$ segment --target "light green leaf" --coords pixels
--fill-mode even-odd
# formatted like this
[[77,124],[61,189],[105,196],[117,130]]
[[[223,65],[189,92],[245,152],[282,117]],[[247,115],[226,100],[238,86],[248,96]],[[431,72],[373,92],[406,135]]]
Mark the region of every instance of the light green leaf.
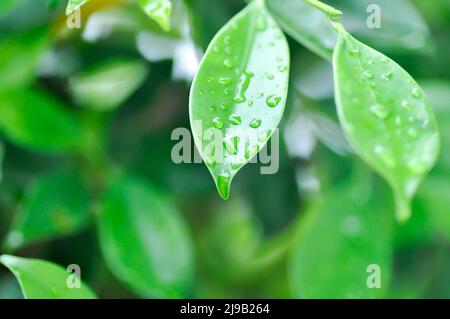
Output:
[[284,30],[287,33],[298,42],[304,45],[309,49],[325,59],[331,60],[333,51],[336,41],[336,33],[332,27],[326,14],[318,10],[303,0],[266,0],[268,9]]
[[170,30],[172,8],[172,4],[170,0],[138,0],[141,6],[148,16],[149,16],[160,25],[163,30],[168,31]]
[[65,110],[63,105],[57,100],[41,91],[30,89],[27,90],[0,92],[0,130],[15,144],[39,151],[56,152],[70,151],[73,150],[80,137],[80,124],[77,118],[71,113]]
[[[389,286],[391,267],[391,240],[393,220],[392,215],[384,206],[380,205],[379,196],[375,196],[368,185],[357,183],[351,187],[340,185],[333,190],[326,192],[323,197],[312,203],[298,229],[299,233],[294,242],[289,263],[288,274],[291,285],[293,296],[297,298],[372,298],[383,297]],[[380,284],[379,288],[369,288],[368,283],[378,286]]]
[[69,0],[66,10],[66,15],[71,15],[74,11],[78,10],[81,6],[88,2],[90,0]]
[[76,172],[68,171],[62,171],[39,177],[26,191],[16,215],[12,228],[6,240],[7,246],[13,249],[33,241],[46,239],[70,234],[80,230],[88,224],[89,218],[89,198],[88,193],[80,177]]
[[140,180],[127,177],[121,177],[113,182],[108,189],[103,199],[98,220],[100,243],[106,261],[113,273],[141,296],[163,298],[186,297],[193,275],[193,249],[190,236],[186,225],[170,198],[162,194],[150,185]]
[[17,257],[9,255],[2,255],[0,258],[0,263],[6,266],[14,275],[18,280],[25,298],[30,299],[93,299],[97,297],[86,284],[82,283],[80,288],[69,288],[68,282],[72,279],[74,275],[66,271],[60,266],[44,260],[32,259]]
[[99,111],[111,110],[117,107],[133,94],[137,88],[141,85],[147,74],[147,67],[142,61],[124,60],[115,60],[103,63],[70,79],[69,86],[77,102],[81,105]]
[[341,124],[348,138],[358,155],[373,169],[385,178],[392,188],[396,199],[396,211],[398,220],[405,221],[410,217],[410,202],[423,179],[435,162],[439,147],[439,136],[436,123],[432,109],[423,91],[409,74],[393,61],[380,53],[358,41],[341,29],[333,60],[335,83],[336,104]]
[[260,1],[254,1],[225,25],[213,39],[201,63],[191,89],[190,100],[190,121],[196,145],[215,181],[220,195],[225,199],[229,197],[230,184],[234,176],[266,143],[277,127],[283,114],[286,101],[290,63],[288,45],[282,32]]
[[15,88],[24,87],[30,84],[37,76],[36,72],[39,60],[48,43],[48,33],[46,29],[35,29],[21,34],[0,39],[0,91]]

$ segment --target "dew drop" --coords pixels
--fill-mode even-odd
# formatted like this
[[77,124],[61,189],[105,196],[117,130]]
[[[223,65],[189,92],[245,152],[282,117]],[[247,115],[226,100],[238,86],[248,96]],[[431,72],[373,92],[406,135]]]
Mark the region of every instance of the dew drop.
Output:
[[224,147],[227,152],[232,155],[236,155],[238,152],[238,147],[240,139],[238,136],[233,136],[226,139],[225,139],[224,143]]
[[233,63],[230,61],[232,60],[226,59],[223,61],[223,63],[227,68],[231,68],[233,67]]
[[260,127],[262,123],[263,122],[259,119],[253,119],[249,124],[249,125],[251,128],[255,128],[255,129]]
[[212,121],[213,126],[218,129],[221,129],[224,125],[224,123],[222,119],[218,117],[215,117]]
[[234,125],[239,125],[243,122],[242,121],[240,116],[236,114],[231,114],[233,115],[230,115],[228,119],[231,124]]
[[382,62],[386,64],[389,63],[389,59],[387,57],[383,57],[382,60]]
[[218,108],[214,105],[210,105],[208,108],[212,111],[216,111],[217,109]]
[[279,103],[281,101],[281,97],[275,95],[271,95],[267,97],[266,102],[267,106],[271,107],[272,108],[276,107]]
[[363,76],[368,79],[372,79],[374,76],[373,72],[369,71],[364,71]]
[[259,149],[259,146],[255,144],[248,144],[246,145],[245,154],[245,159],[248,160],[249,160],[258,153]]
[[422,96],[422,95],[421,91],[417,88],[413,88],[411,92],[412,97],[416,98],[417,99],[421,98]]
[[418,134],[417,130],[414,128],[409,128],[407,132],[410,137],[414,139],[415,138],[417,138]]
[[388,80],[392,79],[393,77],[393,73],[394,72],[390,71],[388,72],[383,75],[383,79]]
[[226,103],[221,103],[220,106],[220,108],[224,111],[228,110],[229,109],[229,105]]
[[223,85],[229,85],[232,81],[232,79],[228,77],[223,77],[219,78],[218,82]]
[[370,107],[370,111],[376,116],[381,119],[384,119],[388,117],[390,113],[383,105],[379,104],[375,104]]
[[252,99],[251,98],[248,102],[248,106],[252,107],[254,104],[254,100]]
[[217,175],[217,186],[220,196],[224,199],[228,199],[229,195],[230,182],[231,180],[229,173],[224,172]]
[[348,51],[349,55],[356,57],[359,57],[360,56],[360,52],[359,49],[355,48],[350,49]]
[[268,140],[272,133],[271,129],[267,129],[265,130],[261,133],[260,133],[258,137],[258,141],[261,143],[265,143]]
[[252,77],[253,79],[254,74],[250,72],[244,71],[241,75],[237,94],[233,101],[236,103],[242,103],[246,101],[246,96],[245,94],[250,85],[251,81]]
[[274,75],[272,74],[266,74],[266,78],[270,80],[273,80],[274,79]]

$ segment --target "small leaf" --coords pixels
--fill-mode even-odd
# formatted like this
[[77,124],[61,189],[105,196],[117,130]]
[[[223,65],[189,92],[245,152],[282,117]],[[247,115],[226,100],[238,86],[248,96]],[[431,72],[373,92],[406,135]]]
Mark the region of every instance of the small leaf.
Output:
[[80,288],[69,288],[67,283],[70,279],[71,273],[67,272],[60,266],[44,260],[32,259],[17,257],[9,255],[1,255],[0,262],[10,270],[18,280],[25,298],[30,299],[93,299],[97,297],[86,284],[82,283]]
[[331,60],[334,47],[337,39],[336,34],[330,23],[329,19],[326,14],[318,10],[303,0],[266,0],[267,6],[272,15],[277,19],[284,31],[297,41],[305,46],[309,49],[327,60]]
[[145,64],[139,61],[125,60],[115,60],[103,63],[70,79],[69,84],[71,90],[78,103],[86,107],[99,111],[111,110],[117,107],[121,104],[130,96],[134,93],[137,88],[141,85],[147,74],[147,68]]
[[26,191],[24,197],[18,210],[11,230],[6,240],[7,246],[13,249],[33,241],[46,239],[51,237],[67,235],[80,230],[87,225],[89,218],[88,212],[89,208],[89,197],[86,189],[80,177],[76,172],[68,171],[62,171],[39,177]]
[[341,124],[348,138],[358,155],[373,169],[385,178],[393,189],[397,206],[396,210],[398,221],[406,221],[410,215],[410,202],[424,177],[435,163],[439,147],[439,136],[433,112],[425,94],[411,76],[396,63],[380,53],[358,41],[341,29],[333,60],[335,83],[336,104]]
[[113,273],[141,296],[162,298],[171,297],[185,297],[193,276],[193,250],[190,236],[185,223],[171,199],[161,194],[150,185],[142,181],[127,177],[121,177],[112,183],[104,196],[98,222],[100,241],[101,247],[106,261]]
[[29,85],[37,77],[37,69],[39,60],[48,44],[48,30],[39,28],[21,34],[4,38],[0,40],[0,91],[4,90],[24,87]]
[[282,32],[260,1],[254,1],[225,25],[218,33],[212,41],[201,63],[191,89],[190,102],[190,121],[196,145],[215,181],[220,195],[225,199],[229,197],[230,184],[234,176],[266,143],[277,127],[283,114],[286,101],[290,63],[288,45]]
[[[294,298],[370,298],[383,297],[389,286],[391,267],[391,256],[392,252],[391,241],[393,218],[378,199],[379,195],[375,196],[364,183],[358,182],[351,187],[340,185],[333,190],[326,192],[323,197],[312,203],[305,218],[298,228],[299,232],[294,242],[289,263],[288,274]],[[379,274],[375,273],[369,265],[378,265]],[[379,288],[369,287],[368,282],[375,285],[380,284]]]
[[78,10],[81,6],[88,2],[90,0],[69,0],[66,10],[66,15],[71,15],[74,11]]
[[0,92],[0,129],[15,144],[36,150],[51,152],[61,152],[73,150],[80,137],[81,130],[79,121],[73,114],[65,110],[63,105],[57,100],[41,91],[31,89],[24,91],[16,91]]
[[149,16],[160,25],[163,30],[168,31],[170,30],[171,18],[172,8],[172,4],[170,0],[138,0],[141,6],[148,16]]

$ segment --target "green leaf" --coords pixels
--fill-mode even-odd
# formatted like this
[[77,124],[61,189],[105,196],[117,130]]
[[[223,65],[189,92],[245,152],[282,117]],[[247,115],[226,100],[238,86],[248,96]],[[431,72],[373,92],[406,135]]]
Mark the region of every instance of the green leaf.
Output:
[[89,0],[69,0],[66,10],[66,15],[70,15],[75,11],[79,9],[82,5],[86,4]]
[[0,262],[10,270],[18,280],[25,298],[30,299],[93,299],[97,297],[86,284],[82,283],[80,288],[69,288],[67,283],[71,278],[71,273],[67,272],[60,266],[43,260],[23,258],[9,255],[1,255]]
[[337,39],[335,31],[331,25],[327,15],[313,7],[303,0],[266,0],[268,9],[286,33],[309,49],[327,60],[331,60],[334,47]]
[[[383,297],[389,286],[391,267],[391,240],[393,220],[392,216],[384,206],[380,205],[379,196],[375,196],[367,185],[358,182],[351,187],[339,185],[333,190],[326,192],[323,197],[312,203],[298,229],[299,233],[294,242],[289,263],[288,274],[291,285],[293,296],[297,298],[372,298]],[[368,277],[376,273],[370,269],[369,265],[379,265],[380,278]],[[376,279],[381,279],[379,288],[369,288],[368,283],[377,284]]]
[[160,25],[163,30],[168,31],[170,30],[171,22],[172,4],[170,0],[138,0],[141,6],[148,16],[149,16]]
[[98,220],[100,243],[106,261],[113,273],[121,280],[130,286],[135,292],[144,297],[155,297],[159,298],[174,297],[186,297],[188,288],[192,280],[194,267],[192,242],[186,225],[176,207],[170,198],[162,194],[153,187],[145,182],[129,177],[121,177],[114,181],[108,189],[103,199]]
[[[365,42],[380,49],[386,50],[390,52],[417,51],[422,50],[431,42],[430,33],[426,24],[419,11],[414,6],[409,0],[360,0],[356,1],[340,0],[329,0],[327,3],[341,10],[344,14],[344,25],[349,32]],[[374,26],[375,18],[379,19],[380,27]]]
[[1,140],[0,143],[0,183],[3,177],[3,162],[5,153],[4,146],[3,142]]
[[27,90],[0,92],[0,130],[14,143],[34,150],[52,152],[61,152],[73,150],[80,137],[80,124],[77,118],[71,113],[65,110],[63,105],[57,100],[41,91],[32,89]]
[[117,107],[133,94],[138,87],[142,84],[148,72],[147,67],[143,62],[131,60],[113,60],[94,67],[70,79],[69,86],[77,102],[81,105],[99,111],[111,110]]
[[80,230],[88,224],[89,220],[89,195],[80,177],[76,172],[64,170],[40,177],[26,190],[24,197],[18,210],[11,230],[6,240],[7,246],[13,249],[33,241],[42,240],[58,236],[68,235]]
[[25,32],[21,34],[4,38],[0,40],[0,91],[28,86],[35,78],[39,60],[48,43],[48,33],[46,29],[40,28]]
[[380,53],[358,41],[341,29],[333,60],[335,84],[336,105],[342,127],[358,155],[373,169],[385,178],[392,188],[396,199],[396,213],[399,221],[406,221],[410,215],[410,202],[425,176],[435,163],[439,147],[439,136],[436,123],[432,109],[423,91],[409,74],[393,61]]
[[230,184],[233,177],[266,143],[277,127],[283,114],[286,101],[290,63],[288,45],[282,32],[260,1],[254,1],[225,25],[210,43],[193,83],[190,96],[190,121],[196,145],[215,181],[220,195],[225,199],[229,197]]

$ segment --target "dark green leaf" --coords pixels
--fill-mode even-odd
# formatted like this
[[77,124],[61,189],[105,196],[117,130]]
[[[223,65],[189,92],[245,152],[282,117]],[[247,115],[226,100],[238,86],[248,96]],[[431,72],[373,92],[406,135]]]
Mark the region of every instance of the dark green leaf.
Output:
[[18,280],[25,298],[30,299],[92,299],[97,297],[95,295],[88,286],[81,282],[81,288],[69,288],[67,283],[72,273],[67,272],[60,266],[47,261],[35,259],[29,259],[7,255],[1,255],[0,262],[8,268],[15,276]]
[[277,127],[283,114],[286,101],[289,72],[289,51],[285,37],[260,1],[254,1],[225,25],[213,39],[203,59],[191,89],[190,102],[190,121],[196,145],[215,181],[220,195],[225,199],[229,197],[229,188],[234,175],[264,146]]
[[171,199],[161,193],[148,184],[140,180],[127,177],[122,177],[112,183],[104,196],[98,221],[101,248],[107,263],[115,275],[143,297],[186,297],[193,275],[193,250],[190,236],[185,223]]
[[16,218],[11,230],[7,238],[7,246],[13,249],[33,241],[46,239],[58,236],[67,235],[78,231],[87,225],[89,218],[88,211],[89,207],[89,197],[86,189],[80,177],[76,172],[68,171],[62,171],[39,177],[27,190],[21,204],[16,214]]

